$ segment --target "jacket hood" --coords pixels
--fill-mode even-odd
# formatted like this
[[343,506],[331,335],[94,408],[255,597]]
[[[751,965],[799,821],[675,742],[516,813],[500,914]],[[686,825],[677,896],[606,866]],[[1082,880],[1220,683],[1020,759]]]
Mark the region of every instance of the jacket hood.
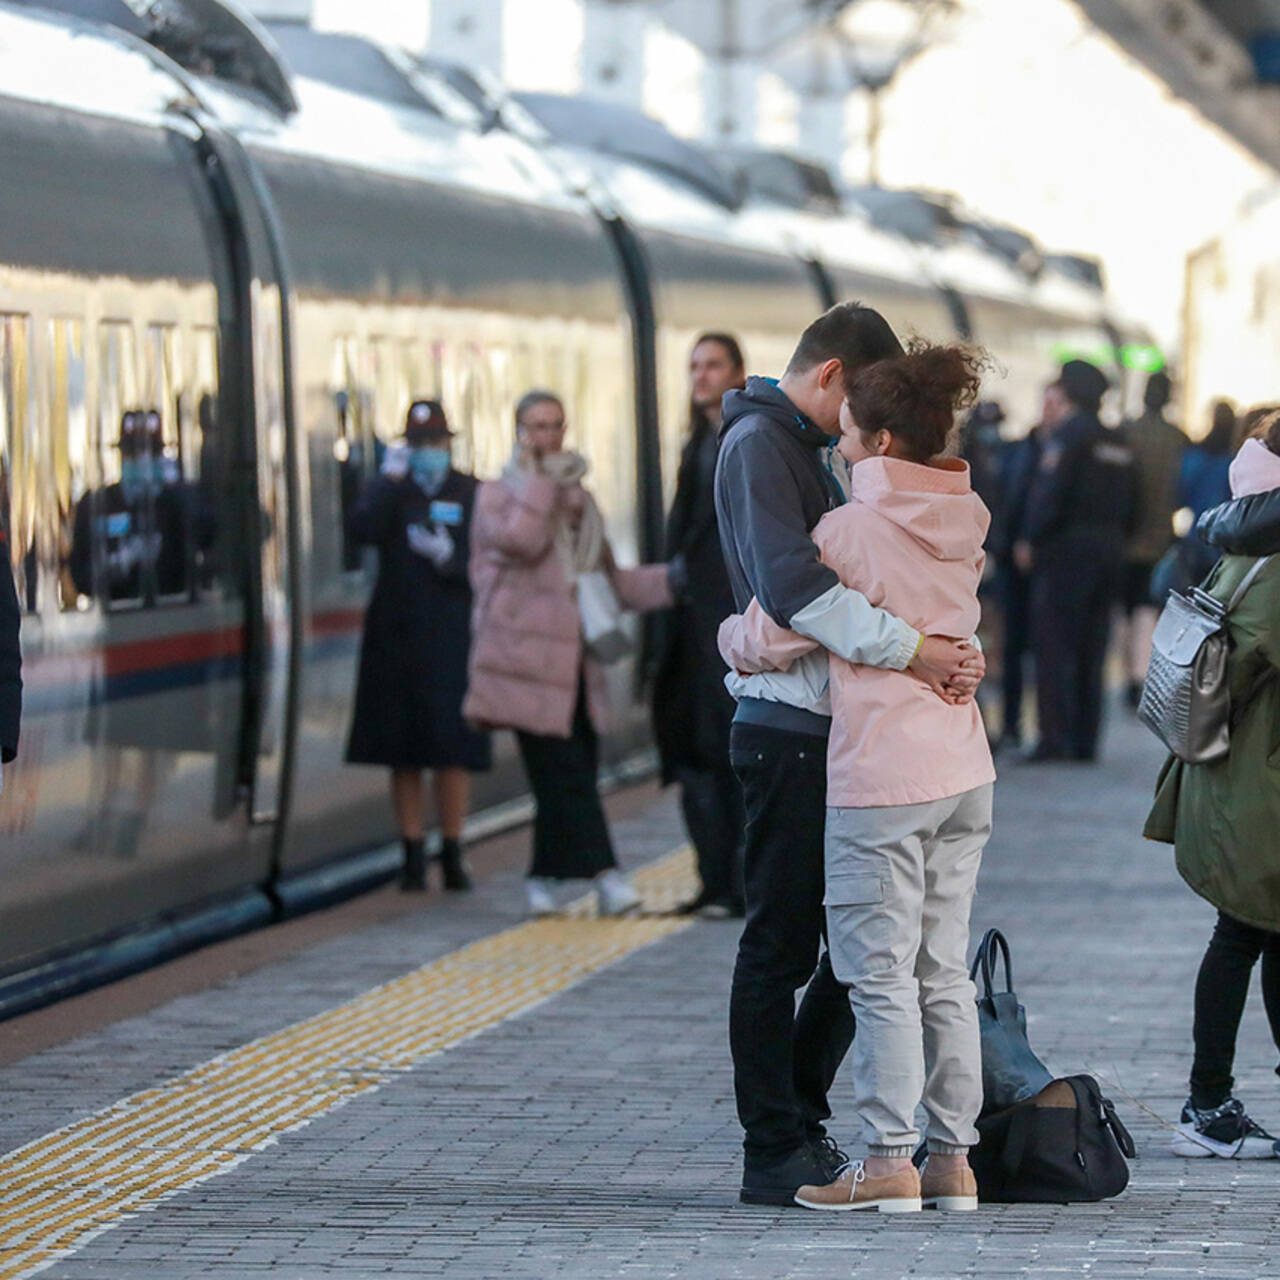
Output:
[[850,473],[851,500],[865,504],[909,534],[935,558],[944,561],[971,560],[980,555],[991,519],[988,509],[972,489],[969,464],[957,459],[949,459],[937,467],[887,457],[872,457],[855,464]]
[[748,378],[745,387],[726,392],[722,401],[722,415],[721,438],[741,419],[749,415],[762,415],[800,441],[814,448],[831,443],[832,439],[795,406],[773,379],[753,376]]
[[1280,489],[1280,457],[1273,453],[1261,440],[1252,438],[1245,441],[1230,466],[1229,474],[1232,497],[1239,498]]

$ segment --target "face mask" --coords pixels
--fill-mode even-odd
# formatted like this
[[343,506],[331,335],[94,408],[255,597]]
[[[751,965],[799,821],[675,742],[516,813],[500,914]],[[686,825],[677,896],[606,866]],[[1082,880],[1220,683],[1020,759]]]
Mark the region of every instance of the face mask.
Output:
[[150,474],[150,467],[149,460],[138,458],[124,458],[121,463],[121,484],[127,492],[137,492],[146,487]]
[[410,467],[415,479],[425,485],[437,485],[442,481],[450,466],[451,456],[449,448],[422,446],[413,449],[410,455]]

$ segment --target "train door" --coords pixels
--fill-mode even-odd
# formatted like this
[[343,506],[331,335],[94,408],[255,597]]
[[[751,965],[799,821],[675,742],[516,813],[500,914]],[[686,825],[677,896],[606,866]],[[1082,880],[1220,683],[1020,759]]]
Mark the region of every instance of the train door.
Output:
[[205,165],[222,215],[235,284],[222,309],[224,356],[232,376],[228,399],[241,425],[242,454],[236,496],[241,512],[247,596],[241,777],[252,824],[269,832],[274,864],[288,807],[295,733],[302,607],[298,600],[300,543],[292,394],[288,290],[284,258],[270,205],[247,156],[236,139],[201,119]]

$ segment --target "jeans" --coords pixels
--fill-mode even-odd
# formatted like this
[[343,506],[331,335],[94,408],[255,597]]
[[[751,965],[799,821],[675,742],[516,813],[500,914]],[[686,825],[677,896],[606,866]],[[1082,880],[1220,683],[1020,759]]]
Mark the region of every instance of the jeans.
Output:
[[1234,1085],[1233,1070],[1237,1036],[1253,968],[1261,957],[1261,983],[1265,1009],[1274,1041],[1280,1049],[1280,934],[1252,926],[1220,912],[1197,977],[1193,1031],[1194,1057],[1190,1080],[1192,1106],[1206,1111],[1218,1107],[1230,1096]]
[[[746,917],[733,976],[730,1007],[730,1037],[738,1115],[745,1132],[744,1148],[748,1161],[769,1163],[785,1157],[809,1140],[823,1137],[830,1112],[826,1096],[854,1034],[854,1019],[845,990],[835,978],[825,951],[819,961],[823,932],[823,844],[826,780],[826,738],[736,722],[731,733],[731,761],[742,785],[746,814],[744,861]],[[797,1012],[794,992],[808,984]]]
[[858,1113],[873,1136],[868,1150],[878,1156],[910,1156],[920,1140],[913,1116],[922,1100],[929,1117],[927,1136],[930,1151],[952,1154],[966,1151],[979,1140],[975,1125],[982,1103],[981,1049],[974,988],[966,968],[970,913],[982,853],[991,830],[993,787],[989,784],[957,796],[933,802],[896,806],[828,809],[826,837],[826,909],[830,952],[836,976],[847,985],[859,1028],[852,1053]]

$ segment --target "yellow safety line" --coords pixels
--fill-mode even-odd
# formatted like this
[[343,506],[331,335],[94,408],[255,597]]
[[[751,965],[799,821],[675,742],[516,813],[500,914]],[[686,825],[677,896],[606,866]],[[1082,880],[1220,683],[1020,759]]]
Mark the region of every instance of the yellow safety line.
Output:
[[[279,1138],[414,1067],[432,1055],[526,1010],[639,948],[687,927],[688,918],[651,914],[608,920],[595,919],[590,898],[582,898],[563,916],[532,921],[485,938],[331,1010],[214,1058],[159,1087],[142,1091],[0,1157],[0,1280],[16,1280],[49,1266],[124,1219],[234,1167]],[[661,912],[692,892],[695,882],[691,853],[685,847],[640,871],[635,878],[649,912]]]

